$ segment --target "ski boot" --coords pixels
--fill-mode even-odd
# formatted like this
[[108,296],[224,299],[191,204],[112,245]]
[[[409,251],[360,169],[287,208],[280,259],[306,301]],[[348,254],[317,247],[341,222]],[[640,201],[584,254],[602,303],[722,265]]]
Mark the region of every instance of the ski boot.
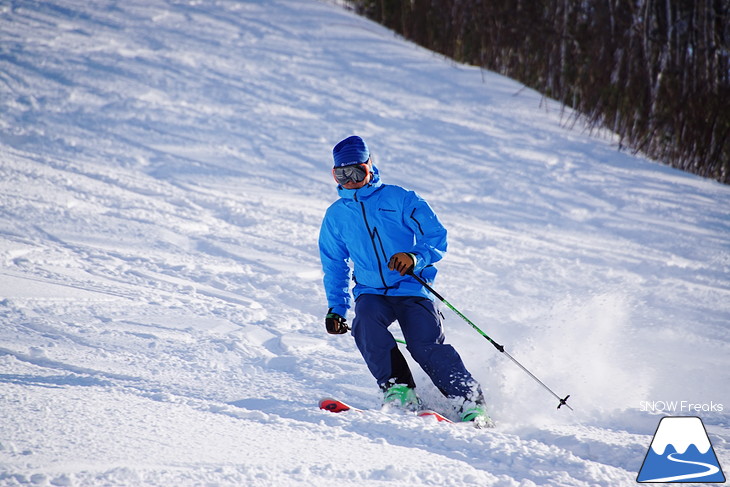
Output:
[[484,404],[470,401],[466,401],[461,407],[459,411],[459,416],[462,422],[472,422],[476,428],[492,428],[496,425],[494,423],[488,414]]
[[384,391],[383,404],[384,407],[394,406],[403,409],[410,411],[417,411],[421,408],[422,402],[416,393],[415,389],[404,384],[393,384]]

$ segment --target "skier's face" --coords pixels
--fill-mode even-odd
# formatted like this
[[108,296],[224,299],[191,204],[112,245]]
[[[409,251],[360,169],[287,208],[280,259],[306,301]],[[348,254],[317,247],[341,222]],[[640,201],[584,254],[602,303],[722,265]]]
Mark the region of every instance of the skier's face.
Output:
[[365,164],[367,167],[367,173],[366,177],[362,180],[358,182],[353,181],[349,181],[344,184],[340,183],[343,188],[348,189],[358,189],[363,187],[369,183],[372,178],[372,163],[370,159]]
[[357,183],[353,182],[349,182],[342,186],[346,189],[358,189],[363,187],[367,184],[368,184],[371,178],[371,174],[367,174],[369,175],[362,181]]

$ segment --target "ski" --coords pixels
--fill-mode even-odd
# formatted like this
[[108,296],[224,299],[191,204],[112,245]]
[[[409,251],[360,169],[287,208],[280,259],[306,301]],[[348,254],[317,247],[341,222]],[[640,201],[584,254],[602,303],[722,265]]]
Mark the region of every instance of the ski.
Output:
[[[362,412],[365,410],[356,408],[348,404],[333,398],[328,397],[320,400],[319,403],[319,408],[330,412],[337,413],[348,411]],[[454,422],[443,415],[433,410],[422,410],[414,412],[418,417],[433,418],[440,422],[452,423]]]
[[439,422],[454,423],[451,420],[442,415],[442,414],[432,410],[422,410],[417,412],[417,416],[422,417],[430,417],[434,418]]
[[319,408],[328,411],[335,413],[339,413],[345,411],[353,410],[354,411],[362,412],[363,410],[353,407],[341,401],[331,398],[327,397],[320,400],[319,403]]

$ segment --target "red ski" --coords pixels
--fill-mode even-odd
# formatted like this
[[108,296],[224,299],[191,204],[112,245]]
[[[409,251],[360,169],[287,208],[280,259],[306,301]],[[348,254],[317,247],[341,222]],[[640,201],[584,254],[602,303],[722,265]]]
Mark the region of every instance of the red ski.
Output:
[[320,409],[321,409],[336,413],[351,410],[362,412],[362,410],[351,406],[341,401],[331,398],[324,398],[320,400],[319,405]]
[[[361,412],[364,410],[356,408],[336,399],[330,398],[324,398],[320,400],[319,405],[320,409],[336,413],[347,411],[354,411]],[[438,422],[442,422],[452,423],[452,421],[436,411],[428,410],[416,411],[416,415],[420,417],[430,417],[435,418]]]
[[441,414],[435,411],[431,410],[422,410],[417,412],[417,416],[422,417],[433,417],[439,422],[453,423],[453,422]]

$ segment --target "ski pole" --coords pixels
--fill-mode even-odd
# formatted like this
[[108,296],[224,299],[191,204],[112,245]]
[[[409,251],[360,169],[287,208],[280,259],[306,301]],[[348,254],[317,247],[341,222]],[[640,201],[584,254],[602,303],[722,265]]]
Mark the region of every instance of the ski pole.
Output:
[[524,366],[507,352],[504,347],[491,338],[468,318],[452,305],[442,296],[431,287],[431,286],[418,276],[411,272],[410,275],[412,276],[430,292],[456,314],[469,324],[473,328],[496,348],[500,352],[506,356],[519,367],[557,399],[559,400],[558,410],[564,405],[573,412],[573,408],[567,404],[567,400],[571,395],[566,395],[564,399],[559,396]]

